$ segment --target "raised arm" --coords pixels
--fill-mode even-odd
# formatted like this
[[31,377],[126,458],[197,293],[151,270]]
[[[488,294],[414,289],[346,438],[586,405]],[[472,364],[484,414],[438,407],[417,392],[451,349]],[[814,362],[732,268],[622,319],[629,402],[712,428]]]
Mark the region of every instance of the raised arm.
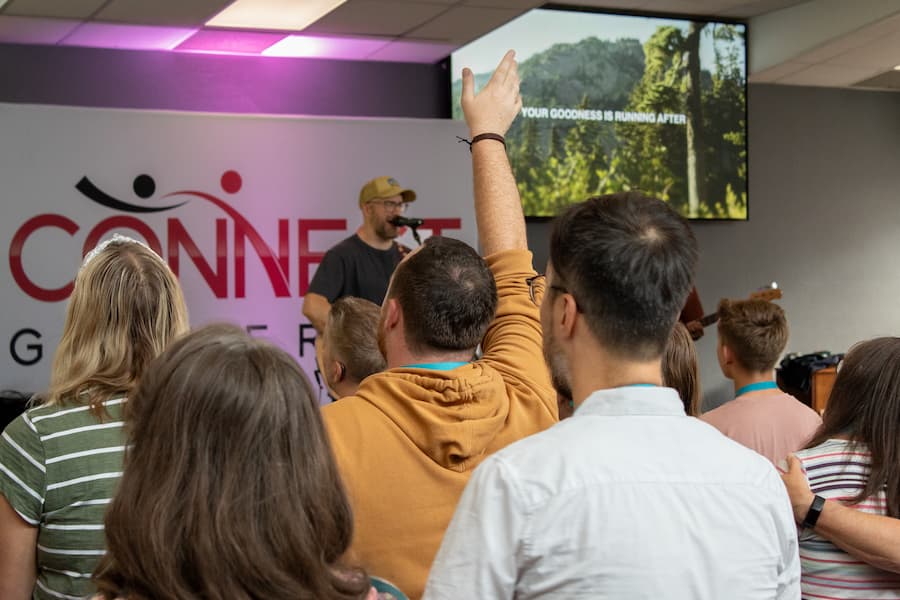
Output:
[[[472,144],[475,209],[480,245],[485,256],[509,249],[527,249],[526,231],[520,198],[504,145],[496,140],[486,139]],[[461,103],[472,138],[481,134],[490,133],[505,136],[511,124],[521,109],[522,102],[519,93],[519,80],[514,52],[510,50],[505,55],[487,84],[479,93],[475,94],[473,72],[467,68],[463,70]]]
[[302,310],[303,314],[307,317],[319,335],[323,332],[327,321],[331,306],[326,297],[316,293],[308,292],[304,298]]
[[[815,532],[857,558],[884,570],[900,573],[900,519],[865,513],[843,505],[833,500],[826,500],[822,511],[815,525]],[[788,470],[781,475],[790,497],[795,519],[799,523],[803,521],[814,498],[799,460],[791,455],[788,459]]]

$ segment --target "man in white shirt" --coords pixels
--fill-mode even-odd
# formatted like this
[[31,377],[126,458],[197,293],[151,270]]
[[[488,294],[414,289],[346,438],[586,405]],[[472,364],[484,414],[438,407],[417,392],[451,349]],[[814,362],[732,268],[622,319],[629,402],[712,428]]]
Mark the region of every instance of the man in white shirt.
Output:
[[[676,391],[661,387],[661,354],[691,286],[697,257],[697,244],[685,221],[662,202],[633,192],[591,199],[568,210],[554,222],[541,313],[545,356],[559,395],[573,399],[576,409],[573,417],[497,452],[477,467],[462,496],[432,568],[425,599],[579,598],[719,600],[798,599],[800,572],[796,532],[790,503],[778,474],[766,459],[723,436],[710,425],[686,416]],[[470,75],[463,80],[463,98],[473,83]]]

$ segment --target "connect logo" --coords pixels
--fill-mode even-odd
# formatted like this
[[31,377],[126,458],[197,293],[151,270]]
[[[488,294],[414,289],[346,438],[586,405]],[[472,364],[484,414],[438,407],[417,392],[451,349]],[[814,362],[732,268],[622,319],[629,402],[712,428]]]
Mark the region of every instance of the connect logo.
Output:
[[[85,174],[73,185],[78,197],[101,207],[110,215],[86,226],[66,215],[51,213],[38,214],[25,221],[16,231],[10,243],[8,255],[11,273],[16,283],[25,294],[39,301],[56,302],[67,299],[75,285],[71,279],[52,288],[38,283],[25,270],[23,256],[28,254],[28,240],[36,232],[53,233],[52,255],[70,255],[76,251],[71,245],[72,240],[86,229],[80,248],[82,257],[113,231],[128,230],[143,238],[152,249],[165,258],[175,274],[179,275],[186,257],[216,298],[245,298],[247,293],[247,260],[255,255],[266,276],[272,294],[278,298],[306,295],[312,267],[320,262],[325,249],[311,251],[309,241],[310,231],[347,231],[347,219],[296,218],[269,215],[267,198],[251,198],[244,190],[244,178],[236,170],[225,170],[220,176],[214,193],[200,189],[188,188],[159,193],[156,178],[145,173],[136,176],[130,181],[134,197],[108,191],[111,186],[98,184],[96,179]],[[460,218],[429,218],[426,223],[434,236],[446,229],[460,229]],[[275,225],[276,235],[266,239],[247,215],[237,209],[236,205],[251,206],[256,224]],[[215,238],[215,250],[211,256],[204,255],[194,240]],[[222,215],[210,221],[207,211],[198,211],[194,207],[203,205],[215,207]],[[302,210],[304,203],[318,202],[313,198],[298,198],[293,204]],[[166,216],[164,224],[160,227],[158,216]]]
[[[89,228],[81,246],[82,256],[114,230],[129,230],[140,235],[152,249],[165,258],[175,273],[179,274],[185,254],[216,298],[242,298],[246,296],[247,256],[255,254],[263,268],[275,297],[291,297],[292,265],[297,265],[297,296],[305,295],[309,280],[310,267],[320,261],[325,252],[310,252],[308,240],[310,230],[346,230],[346,219],[305,219],[275,218],[278,239],[266,241],[248,217],[223,198],[223,193],[234,197],[243,189],[243,178],[236,170],[226,170],[217,182],[220,191],[213,193],[199,189],[180,189],[157,195],[157,183],[152,175],[141,174],[133,178],[131,185],[135,199],[108,192],[86,174],[73,186],[80,196],[110,211],[110,215]],[[67,216],[58,214],[39,214],[29,219],[18,228],[10,243],[9,258],[13,279],[26,294],[38,300],[54,302],[66,299],[73,290],[73,280],[52,289],[38,284],[24,270],[23,253],[27,253],[27,241],[38,230],[55,229],[74,237],[83,229],[82,225]],[[205,257],[195,242],[195,236],[215,237],[215,254]],[[216,207],[223,215],[210,222],[205,211],[202,216],[190,208],[193,202]],[[166,220],[163,231],[144,220],[148,215],[173,212]],[[295,253],[292,262],[291,223],[296,223]],[[264,202],[254,199],[255,212]],[[60,242],[60,251],[71,251],[62,247],[64,237]],[[141,201],[155,200],[153,204]]]

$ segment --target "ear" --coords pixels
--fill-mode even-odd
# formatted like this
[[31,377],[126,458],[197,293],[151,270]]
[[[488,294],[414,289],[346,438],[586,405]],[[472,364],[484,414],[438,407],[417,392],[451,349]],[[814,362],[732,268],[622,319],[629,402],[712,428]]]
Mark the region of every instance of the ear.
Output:
[[735,355],[732,349],[726,344],[720,342],[721,346],[722,361],[724,365],[732,365],[736,363]]
[[331,386],[337,383],[341,382],[343,380],[345,371],[339,361],[332,360],[328,366],[328,372],[329,376],[327,380]]
[[576,302],[572,295],[565,293],[562,297],[560,317],[560,326],[557,331],[559,335],[566,337],[570,337],[574,334],[576,322],[580,316]]
[[386,332],[402,325],[402,310],[396,298],[387,298],[384,302],[384,328]]

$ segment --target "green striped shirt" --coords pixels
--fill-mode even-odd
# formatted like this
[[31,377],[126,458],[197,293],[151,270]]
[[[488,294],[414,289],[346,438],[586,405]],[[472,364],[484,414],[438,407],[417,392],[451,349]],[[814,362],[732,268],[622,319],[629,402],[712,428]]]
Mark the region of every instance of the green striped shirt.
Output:
[[103,524],[104,513],[121,475],[123,454],[125,444],[121,418],[123,398],[109,400],[106,404],[111,419],[100,422],[85,405],[60,405],[32,408],[8,425],[0,440],[0,492],[23,519],[39,528],[37,544],[37,580],[33,598],[50,600],[83,598],[95,592],[89,577],[105,551]]

